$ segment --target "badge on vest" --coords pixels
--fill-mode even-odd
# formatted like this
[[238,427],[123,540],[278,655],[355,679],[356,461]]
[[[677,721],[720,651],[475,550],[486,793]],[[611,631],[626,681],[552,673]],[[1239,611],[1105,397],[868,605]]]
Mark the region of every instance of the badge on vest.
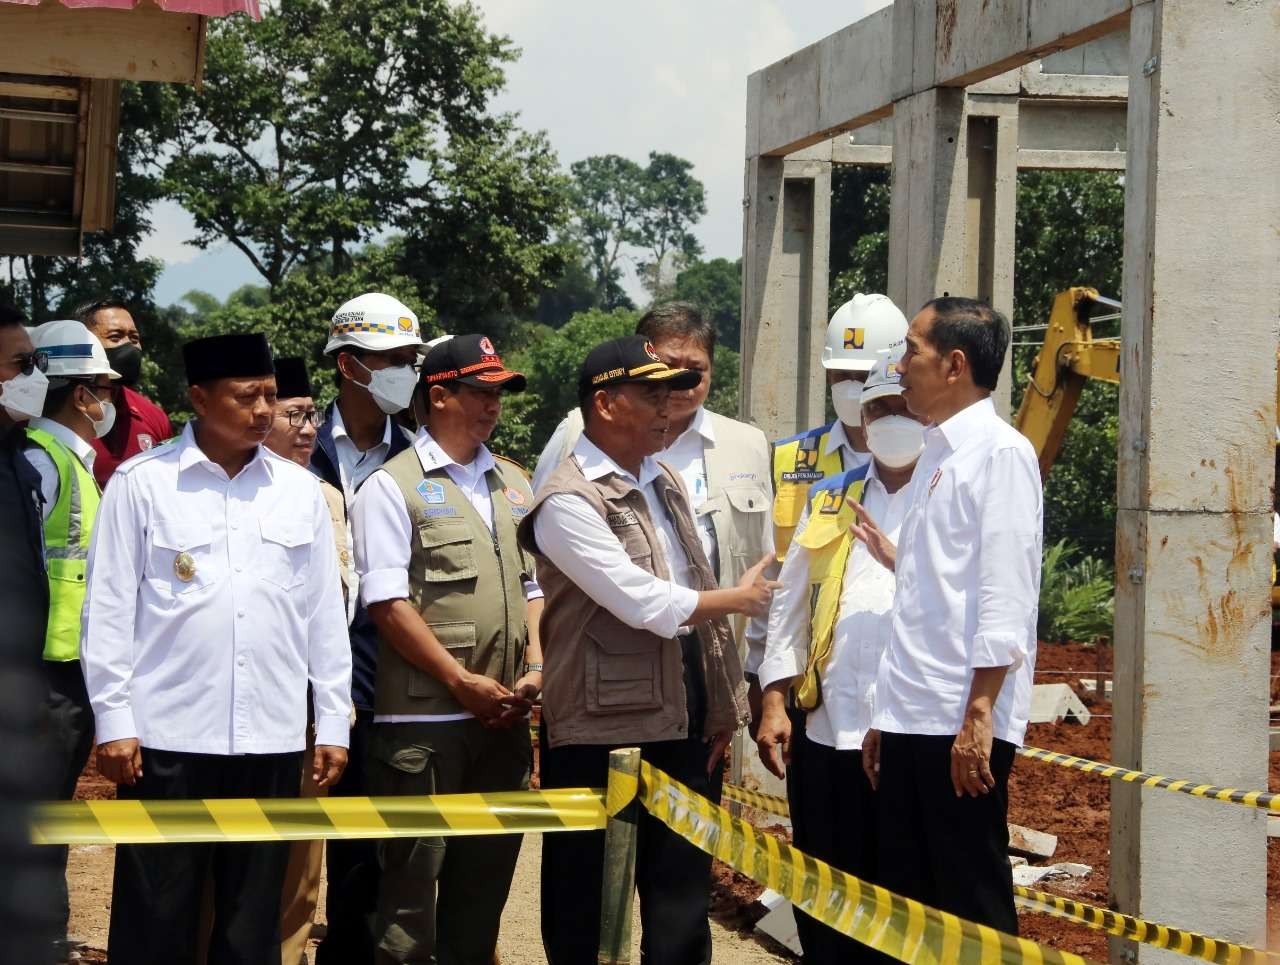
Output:
[[154,447],[154,439],[149,433],[137,433],[136,440],[140,451],[148,451]]
[[822,473],[817,470],[819,457],[818,448],[819,438],[815,436],[803,439],[799,443],[796,453],[794,468],[792,472],[784,472],[781,477],[783,482],[812,482],[824,478]]
[[638,519],[634,511],[630,510],[607,514],[606,519],[607,524],[612,528],[619,528],[632,525],[638,525]]
[[820,509],[821,514],[835,515],[839,513],[844,504],[845,496],[845,490],[828,490],[824,495],[824,499]]
[[443,485],[437,482],[425,479],[417,485],[417,491],[426,503],[431,504],[443,504],[445,501],[445,491]]
[[424,519],[446,517],[457,517],[459,514],[458,510],[453,507],[443,506],[445,507],[428,507],[421,510]]
[[524,494],[514,487],[508,487],[504,489],[504,494],[511,504],[515,506],[523,506],[527,500]]
[[194,578],[196,574],[196,564],[192,556],[186,552],[181,552],[176,557],[174,563],[174,572],[176,577],[181,581],[185,583],[191,582]]

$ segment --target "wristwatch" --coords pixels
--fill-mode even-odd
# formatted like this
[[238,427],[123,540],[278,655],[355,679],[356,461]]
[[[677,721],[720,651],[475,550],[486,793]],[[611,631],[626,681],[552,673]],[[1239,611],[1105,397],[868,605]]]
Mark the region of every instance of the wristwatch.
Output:
[[525,668],[524,667],[525,673],[536,672],[542,672],[543,668],[543,664],[539,662],[537,663],[526,663]]

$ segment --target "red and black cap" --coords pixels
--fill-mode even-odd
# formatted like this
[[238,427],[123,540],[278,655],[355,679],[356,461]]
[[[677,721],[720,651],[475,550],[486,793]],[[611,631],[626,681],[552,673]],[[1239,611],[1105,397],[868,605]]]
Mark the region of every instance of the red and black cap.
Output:
[[423,359],[420,374],[421,381],[427,386],[448,382],[457,382],[479,388],[495,388],[516,392],[525,391],[526,379],[523,374],[506,369],[491,340],[486,335],[460,335],[438,342],[430,348]]
[[595,390],[627,383],[660,382],[675,390],[685,390],[695,388],[701,380],[701,373],[690,370],[670,367],[658,356],[651,342],[643,336],[631,335],[605,342],[592,349],[584,359],[579,378],[579,398],[582,399]]

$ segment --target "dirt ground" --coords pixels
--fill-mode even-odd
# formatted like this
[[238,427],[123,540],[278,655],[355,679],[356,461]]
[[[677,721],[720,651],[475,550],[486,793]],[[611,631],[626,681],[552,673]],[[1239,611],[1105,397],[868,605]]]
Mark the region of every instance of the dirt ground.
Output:
[[[1038,761],[1019,758],[1010,781],[1010,821],[1059,836],[1054,860],[1084,863],[1093,869],[1088,878],[1042,884],[1041,889],[1104,907],[1108,901],[1109,867],[1109,781]],[[1028,744],[1100,760],[1110,760],[1111,724],[1109,701],[1095,699],[1079,685],[1080,678],[1110,674],[1111,649],[1072,645],[1042,645],[1037,662],[1037,683],[1066,682],[1075,687],[1095,715],[1089,724],[1031,725],[1026,738]],[[716,960],[750,965],[797,960],[781,947],[751,930],[764,911],[754,902],[761,890],[754,882],[717,863],[712,876],[713,939]],[[73,847],[68,870],[72,909],[71,934],[86,941],[85,961],[104,962],[110,898],[113,849],[105,847]],[[523,847],[500,940],[501,959],[509,965],[542,965],[545,961],[539,940],[537,902],[541,838],[529,835]],[[1036,941],[1103,961],[1107,960],[1107,939],[1102,933],[1038,913],[1020,912],[1021,934]],[[1280,839],[1268,839],[1268,882],[1269,934],[1280,935]],[[114,788],[99,776],[91,763],[80,782],[78,797],[98,799],[114,797]],[[1280,703],[1280,653],[1272,655],[1272,704]],[[1280,754],[1271,754],[1269,790],[1280,791]],[[1187,777],[1213,780],[1211,768]],[[632,929],[637,943],[640,929],[637,917]]]

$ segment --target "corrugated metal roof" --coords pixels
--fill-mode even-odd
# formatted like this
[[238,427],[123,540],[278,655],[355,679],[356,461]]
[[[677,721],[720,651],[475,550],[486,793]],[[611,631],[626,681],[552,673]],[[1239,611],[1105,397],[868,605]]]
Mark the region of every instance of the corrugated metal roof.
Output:
[[[154,0],[157,6],[166,12],[193,14],[215,17],[227,16],[236,13],[243,13],[255,20],[260,20],[261,16],[258,0]],[[70,8],[91,8],[132,9],[138,5],[139,0],[59,0],[63,6]],[[0,0],[0,2],[16,3],[33,6],[41,4],[42,0]]]

